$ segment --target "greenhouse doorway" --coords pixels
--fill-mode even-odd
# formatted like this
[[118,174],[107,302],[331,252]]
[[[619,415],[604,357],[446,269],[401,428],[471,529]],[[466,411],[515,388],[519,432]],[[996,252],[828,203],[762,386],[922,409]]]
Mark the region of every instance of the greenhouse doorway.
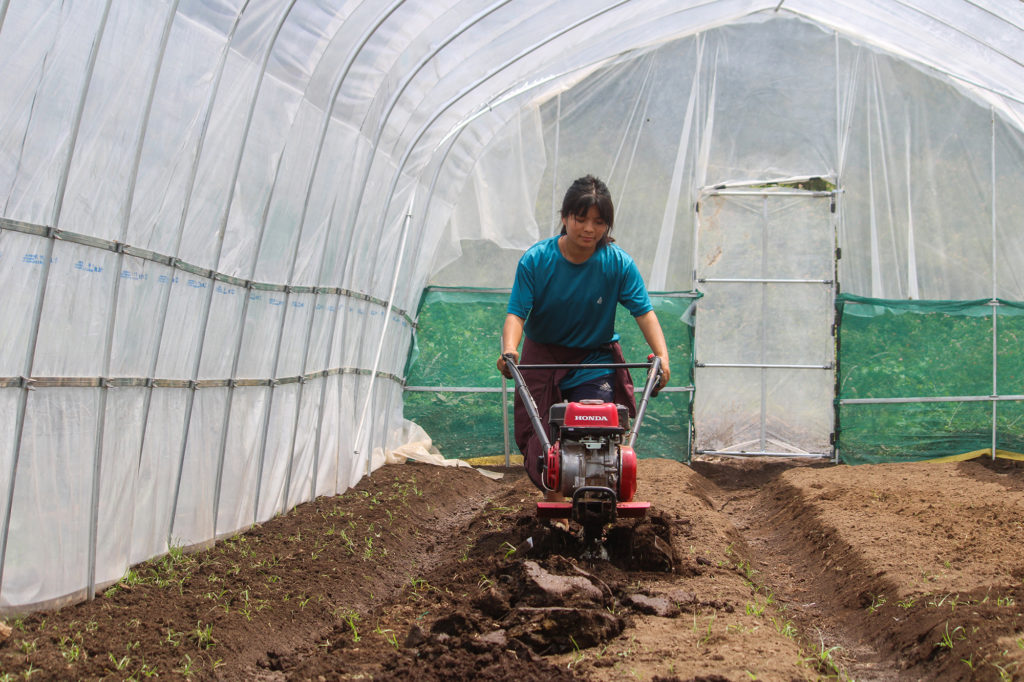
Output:
[[837,192],[829,181],[805,177],[791,182],[715,188],[702,191],[697,207],[698,227],[695,234],[694,275],[697,288],[703,293],[696,321],[694,417],[694,454],[702,455],[834,458],[835,337],[836,209]]

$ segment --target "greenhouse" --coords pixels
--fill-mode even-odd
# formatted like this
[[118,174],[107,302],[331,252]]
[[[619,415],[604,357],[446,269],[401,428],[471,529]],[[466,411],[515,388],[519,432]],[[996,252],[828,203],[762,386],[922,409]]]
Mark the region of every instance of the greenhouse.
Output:
[[[0,0],[0,556],[0,611],[47,608],[92,597],[132,566],[176,547],[201,548],[320,496],[338,495],[383,464],[395,449],[413,445],[459,459],[518,454],[508,440],[509,388],[495,367],[502,321],[518,259],[530,245],[557,232],[561,196],[573,179],[591,172],[608,183],[616,202],[615,240],[637,261],[669,342],[673,381],[654,402],[639,456],[688,460],[698,455],[816,458],[849,464],[1024,453],[1024,5],[1014,0],[685,0],[388,0],[162,0]],[[628,358],[642,360],[648,351],[624,308],[618,326]]]

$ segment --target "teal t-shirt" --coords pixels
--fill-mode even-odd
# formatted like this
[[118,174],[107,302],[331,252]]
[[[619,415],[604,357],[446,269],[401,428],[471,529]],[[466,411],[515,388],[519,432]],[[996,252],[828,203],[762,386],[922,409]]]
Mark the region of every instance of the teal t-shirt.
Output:
[[[586,261],[579,264],[570,263],[561,253],[556,236],[537,243],[525,252],[519,262],[508,305],[507,312],[527,320],[523,332],[534,342],[595,350],[585,359],[585,363],[611,362],[610,354],[598,347],[620,339],[614,328],[616,305],[621,302],[635,318],[654,309],[636,264],[626,252],[613,243],[600,248]],[[559,385],[564,390],[610,373],[607,369],[573,371]]]

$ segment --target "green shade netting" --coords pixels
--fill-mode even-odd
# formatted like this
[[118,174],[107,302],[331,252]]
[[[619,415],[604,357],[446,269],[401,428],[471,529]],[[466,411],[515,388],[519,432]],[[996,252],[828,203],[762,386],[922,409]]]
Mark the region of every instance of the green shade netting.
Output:
[[[505,291],[427,288],[419,306],[417,331],[406,371],[405,416],[424,428],[445,457],[470,458],[505,454],[502,409],[502,378],[496,367],[509,292]],[[692,414],[692,391],[666,391],[651,400],[635,447],[639,457],[665,457],[689,461]],[[651,298],[665,334],[672,364],[672,388],[693,388],[693,313],[691,305],[700,294],[682,293],[651,293]],[[616,325],[627,362],[644,362],[650,351],[628,311],[619,306]],[[519,454],[511,434],[512,383],[507,381],[511,454]],[[634,370],[634,381],[640,388],[645,378],[644,370]]]
[[[837,446],[841,460],[850,464],[931,459],[991,448],[993,444],[993,408],[997,450],[1024,451],[1024,401],[1004,400],[968,400],[964,398],[1024,395],[1024,304],[1000,300],[996,307],[989,300],[959,301],[908,301],[871,299],[844,294],[837,297],[837,316],[839,324]],[[961,398],[957,400],[865,403],[849,403],[845,400]]]

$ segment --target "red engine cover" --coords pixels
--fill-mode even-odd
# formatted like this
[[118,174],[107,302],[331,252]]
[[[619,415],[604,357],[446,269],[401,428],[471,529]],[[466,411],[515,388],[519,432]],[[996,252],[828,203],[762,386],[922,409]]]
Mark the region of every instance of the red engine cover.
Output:
[[628,446],[624,445],[620,447],[620,464],[621,468],[620,475],[618,497],[620,502],[630,502],[636,490],[637,459],[634,449]]
[[616,403],[589,403],[569,402],[566,407],[563,426],[580,428],[593,427],[619,427],[618,410]]
[[556,441],[551,447],[546,456],[546,462],[545,483],[550,490],[559,490],[560,486],[560,460],[561,456],[560,449],[560,444]]

